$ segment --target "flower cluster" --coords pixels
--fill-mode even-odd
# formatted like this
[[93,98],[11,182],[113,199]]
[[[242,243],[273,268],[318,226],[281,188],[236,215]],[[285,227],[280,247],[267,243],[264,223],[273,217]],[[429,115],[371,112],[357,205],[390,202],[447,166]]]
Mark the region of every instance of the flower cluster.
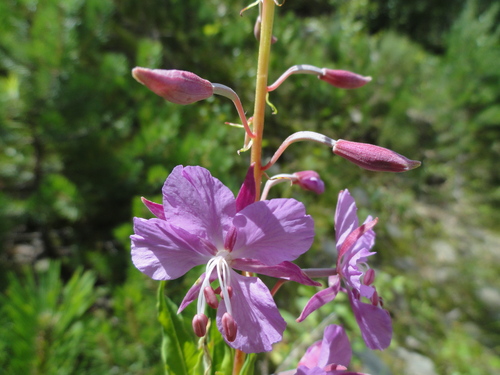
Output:
[[304,355],[299,362],[297,370],[291,370],[279,373],[278,375],[367,375],[362,373],[348,371],[347,368],[349,366],[352,356],[352,350],[347,335],[342,327],[337,325],[330,325],[325,328],[324,332],[323,339],[314,343],[309,347]]
[[[374,285],[375,271],[366,264],[375,242],[374,228],[378,220],[369,216],[361,225],[358,221],[356,204],[348,190],[340,191],[335,216],[337,258],[334,267],[318,269],[302,269],[292,262],[311,248],[314,238],[314,223],[302,203],[294,199],[267,199],[270,189],[278,183],[287,182],[318,194],[325,193],[325,184],[317,172],[310,170],[267,176],[265,172],[269,170],[293,142],[310,141],[328,146],[333,153],[366,170],[381,172],[404,172],[421,166],[419,161],[411,160],[396,152],[376,145],[341,139],[333,139],[323,134],[305,130],[289,135],[266,164],[262,163],[261,154],[266,103],[274,109],[268,96],[291,76],[297,74],[316,75],[320,80],[340,89],[358,89],[369,83],[372,78],[345,70],[322,68],[306,64],[290,66],[272,85],[267,83],[270,46],[278,40],[272,33],[274,9],[279,3],[275,0],[257,0],[244,10],[255,6],[259,8],[254,34],[259,43],[259,61],[257,75],[254,116],[248,118],[239,97],[230,87],[209,81],[191,72],[135,67],[132,73],[135,79],[158,95],[171,102],[185,106],[218,94],[230,99],[236,108],[241,124],[230,124],[244,129],[244,146],[239,152],[252,150],[249,170],[236,197],[224,184],[200,166],[176,166],[163,184],[163,203],[155,203],[143,198],[143,202],[155,217],[150,219],[135,218],[132,242],[132,262],[142,272],[156,280],[170,280],[180,278],[195,267],[202,266],[204,270],[185,296],[178,309],[178,314],[196,300],[196,313],[192,319],[193,332],[199,337],[206,337],[210,323],[207,309],[216,309],[216,325],[226,343],[240,353],[258,353],[272,350],[274,344],[282,340],[286,324],[274,300],[274,296],[283,282],[292,281],[311,286],[322,286],[314,278],[328,278],[328,286],[314,295],[304,307],[297,321],[301,322],[314,311],[333,301],[340,292],[347,294],[354,315],[368,348],[382,350],[390,345],[392,334],[391,319]],[[352,353],[347,335],[341,326],[331,325],[325,329],[323,339],[309,348],[296,369],[281,374],[314,375],[363,374],[347,371]],[[276,286],[270,290],[257,274],[278,278]],[[235,355],[233,374],[242,369],[241,356]],[[261,180],[268,177],[261,194]]]

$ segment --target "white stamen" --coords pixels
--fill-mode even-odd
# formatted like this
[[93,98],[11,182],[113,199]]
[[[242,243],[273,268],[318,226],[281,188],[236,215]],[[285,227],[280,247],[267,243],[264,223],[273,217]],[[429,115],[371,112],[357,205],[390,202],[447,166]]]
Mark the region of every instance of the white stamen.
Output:
[[217,275],[227,312],[232,316],[232,311],[228,289],[230,282],[230,268],[226,259],[230,252],[226,250],[221,250],[212,258],[208,261],[205,274],[205,277],[199,292],[197,304],[197,314],[204,313],[207,304],[204,292],[205,287],[210,286],[210,278],[215,268],[217,271]]

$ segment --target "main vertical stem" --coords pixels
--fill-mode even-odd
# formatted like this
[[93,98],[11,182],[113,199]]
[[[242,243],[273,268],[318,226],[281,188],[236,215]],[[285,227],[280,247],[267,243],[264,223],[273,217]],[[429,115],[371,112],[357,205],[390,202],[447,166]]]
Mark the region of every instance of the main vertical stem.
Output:
[[[268,79],[268,75],[273,24],[274,18],[275,5],[273,0],[262,0],[260,44],[259,44],[258,61],[256,83],[255,105],[253,119],[253,131],[256,136],[253,140],[251,151],[251,163],[255,163],[254,174],[256,189],[256,200],[260,200],[260,188],[262,177],[262,140],[264,127]],[[245,353],[236,349],[234,360],[233,369],[233,375],[239,375],[243,366],[245,359]]]
[[251,163],[255,163],[254,175],[256,186],[256,200],[260,200],[260,188],[262,177],[262,141],[265,117],[266,101],[268,81],[268,77],[270,54],[275,5],[273,0],[263,0],[261,16],[261,27],[256,84],[256,88],[255,103],[253,119],[253,131],[256,136],[253,140],[251,152]]

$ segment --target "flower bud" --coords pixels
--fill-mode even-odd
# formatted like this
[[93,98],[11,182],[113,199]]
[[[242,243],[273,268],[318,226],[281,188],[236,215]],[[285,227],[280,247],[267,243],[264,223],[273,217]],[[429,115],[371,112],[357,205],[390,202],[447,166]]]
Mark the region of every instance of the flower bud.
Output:
[[333,153],[342,157],[365,169],[373,171],[402,172],[410,170],[419,167],[422,163],[419,161],[411,160],[391,150],[378,146],[370,144],[348,141],[339,139],[332,148]]
[[325,189],[324,183],[317,172],[310,170],[306,171],[302,171],[293,173],[293,174],[297,179],[292,184],[298,184],[301,188],[305,190],[312,191],[318,194],[322,194]]
[[208,317],[204,314],[200,313],[195,315],[192,321],[192,326],[195,333],[198,337],[202,337],[206,335],[206,327],[208,323]]
[[190,104],[200,100],[206,99],[213,95],[213,87],[210,82],[190,72],[179,70],[173,70],[151,69],[137,67],[132,70],[132,74],[135,79],[155,93],[168,101],[178,104]]
[[370,82],[373,79],[370,77],[365,77],[352,72],[347,71],[343,70],[335,70],[323,68],[323,74],[318,76],[318,78],[336,87],[346,89],[353,89],[361,87]]

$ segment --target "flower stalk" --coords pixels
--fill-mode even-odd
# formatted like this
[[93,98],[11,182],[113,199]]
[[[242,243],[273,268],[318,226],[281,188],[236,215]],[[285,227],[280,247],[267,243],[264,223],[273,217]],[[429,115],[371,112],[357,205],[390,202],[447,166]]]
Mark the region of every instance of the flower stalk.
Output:
[[254,135],[251,153],[251,164],[255,162],[255,167],[254,174],[256,190],[256,200],[259,200],[260,194],[260,189],[263,171],[262,166],[262,140],[264,127],[265,115],[268,78],[270,56],[270,52],[272,41],[272,32],[274,19],[275,5],[274,0],[263,0],[261,7],[261,27],[256,83],[255,105],[253,119],[253,131]]

